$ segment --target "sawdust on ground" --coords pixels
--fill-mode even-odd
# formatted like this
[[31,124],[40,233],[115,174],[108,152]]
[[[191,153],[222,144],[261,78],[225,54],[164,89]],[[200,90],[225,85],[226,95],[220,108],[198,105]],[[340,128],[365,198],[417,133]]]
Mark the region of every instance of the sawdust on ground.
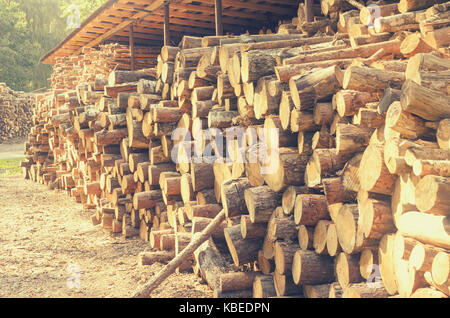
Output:
[[[50,298],[87,297],[94,298],[107,297],[119,298],[131,296],[137,288],[141,286],[159,272],[164,265],[160,263],[142,267],[137,265],[137,257],[140,252],[150,249],[149,244],[138,239],[126,239],[119,235],[115,235],[92,224],[89,219],[90,213],[82,210],[82,206],[76,203],[62,191],[50,191],[46,186],[25,180],[20,176],[0,177],[0,297]],[[155,298],[193,298],[212,297],[212,292],[207,285],[191,272],[172,275],[151,294]]]

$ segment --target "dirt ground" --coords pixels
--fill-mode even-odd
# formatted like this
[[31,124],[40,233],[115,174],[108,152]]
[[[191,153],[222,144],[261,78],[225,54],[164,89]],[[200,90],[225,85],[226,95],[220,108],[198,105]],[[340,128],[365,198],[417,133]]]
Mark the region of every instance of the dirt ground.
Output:
[[[61,191],[49,191],[46,186],[23,180],[21,176],[0,177],[0,297],[14,298],[19,297],[33,298],[40,297],[50,298],[87,297],[93,298],[108,297],[130,297],[136,289],[162,269],[164,265],[158,264],[141,267],[137,265],[137,256],[140,252],[150,249],[148,243],[135,239],[125,239],[119,235],[114,235],[100,228],[92,225],[89,220],[90,212],[82,211],[82,207]],[[193,274],[173,274],[152,293],[153,298],[191,298],[212,297],[212,291]]]

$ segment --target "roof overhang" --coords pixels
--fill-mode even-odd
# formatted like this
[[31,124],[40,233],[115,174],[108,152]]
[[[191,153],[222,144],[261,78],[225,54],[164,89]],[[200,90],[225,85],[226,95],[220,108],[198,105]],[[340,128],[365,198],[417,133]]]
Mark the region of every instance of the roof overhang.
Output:
[[[80,54],[83,47],[95,47],[101,43],[114,42],[125,44],[129,44],[130,27],[133,26],[133,37],[136,45],[163,47],[164,43],[163,35],[164,25],[164,0],[109,0],[84,21],[79,27],[73,31],[56,47],[40,59],[45,64],[54,64],[57,57],[62,57]],[[298,0],[268,0],[264,1],[250,0],[222,0],[222,13],[223,29],[225,33],[238,34],[247,32],[255,33],[264,26],[273,26],[278,20],[297,15]],[[173,45],[177,45],[183,35],[202,36],[215,34],[215,21],[214,8],[215,0],[171,0],[170,5],[170,38]]]

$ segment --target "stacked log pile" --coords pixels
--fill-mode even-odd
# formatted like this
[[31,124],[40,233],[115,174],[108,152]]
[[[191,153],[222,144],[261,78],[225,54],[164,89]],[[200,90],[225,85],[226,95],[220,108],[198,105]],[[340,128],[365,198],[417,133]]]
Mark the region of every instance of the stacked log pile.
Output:
[[31,94],[27,94],[22,92],[16,92],[11,89],[4,83],[0,83],[0,143],[21,139],[22,140],[26,138],[32,126],[31,118],[32,116],[34,105],[34,98]]
[[218,297],[449,297],[449,289],[449,185],[450,61],[448,53],[448,2],[428,6],[419,1],[379,4],[376,20],[370,20],[372,7],[361,2],[322,0],[314,21],[308,23],[301,3],[298,16],[290,22],[280,24],[277,34],[203,37],[185,36],[178,47],[162,47],[155,71],[111,71],[107,81],[84,83],[64,92],[55,89],[37,98],[37,105],[24,173],[32,179],[66,190],[87,208],[93,208],[92,223],[129,237],[137,236],[148,241],[153,250],[139,255],[140,265],[170,261],[223,210],[227,219],[213,234],[178,270],[192,269],[206,281]]
[[[79,84],[92,82],[96,80],[108,78],[109,73],[113,70],[131,70],[131,56],[130,49],[126,46],[112,43],[110,44],[100,45],[98,49],[88,47],[84,47],[81,54],[74,56],[57,58],[54,67],[54,71],[50,80],[52,89],[72,89]],[[153,68],[156,64],[157,48],[149,47],[141,47],[137,46],[135,49],[135,69],[142,69]]]

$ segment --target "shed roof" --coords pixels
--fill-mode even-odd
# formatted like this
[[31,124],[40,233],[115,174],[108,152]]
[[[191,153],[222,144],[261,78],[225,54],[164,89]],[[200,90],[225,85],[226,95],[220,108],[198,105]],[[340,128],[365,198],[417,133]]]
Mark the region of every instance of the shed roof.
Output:
[[[164,11],[164,0],[109,0],[84,21],[80,26],[72,32],[56,47],[45,55],[40,61],[46,64],[54,64],[57,57],[69,56],[79,54],[83,47],[94,47],[102,43],[109,42],[128,43],[129,39],[130,26],[133,25],[133,37],[136,45],[153,46],[163,46]],[[297,15],[298,0],[222,0],[223,29],[225,33],[241,34],[247,31],[253,33],[258,31],[261,27],[274,25],[278,20]],[[170,24],[171,40],[176,46],[183,35],[202,36],[215,34],[214,0],[171,0],[170,5]]]

